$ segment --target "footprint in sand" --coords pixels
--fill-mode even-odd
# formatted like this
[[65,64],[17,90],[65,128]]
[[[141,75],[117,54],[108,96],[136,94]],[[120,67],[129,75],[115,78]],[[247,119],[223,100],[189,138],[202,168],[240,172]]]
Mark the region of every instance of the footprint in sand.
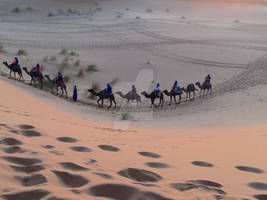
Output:
[[244,166],[236,166],[236,168],[242,171],[250,172],[253,173],[260,174],[264,173],[264,171],[260,169],[254,167]]
[[98,172],[94,173],[94,174],[103,178],[106,179],[110,180],[114,178],[111,176],[111,175],[103,173],[96,173]]
[[41,135],[42,134],[37,131],[31,130],[22,130],[21,132],[23,136],[30,137],[40,137]]
[[33,129],[36,127],[29,125],[25,124],[21,124],[17,126],[19,128],[25,130]]
[[73,171],[88,171],[89,169],[76,164],[71,162],[63,162],[59,164],[65,169]]
[[70,200],[68,199],[62,198],[58,198],[58,197],[53,196],[47,199],[48,200]]
[[28,187],[29,186],[39,185],[45,183],[47,183],[47,181],[46,177],[41,174],[35,174],[35,175],[23,177],[24,178],[19,178],[21,185]]
[[16,131],[18,130],[12,129],[8,131],[11,133],[18,134],[20,132]]
[[253,183],[249,183],[248,186],[254,189],[259,190],[267,190],[267,183],[255,182],[251,182]]
[[[194,182],[190,183],[176,183],[170,184],[170,188],[171,187],[181,192],[183,192],[191,190],[200,190],[210,192],[214,192],[218,194],[224,195],[227,193],[221,189],[211,186],[206,186],[209,185],[214,185],[212,184],[210,183],[202,185],[198,183],[202,183],[201,182],[193,183]],[[213,184],[215,185],[217,184]]]
[[136,199],[144,199],[163,200],[172,200],[170,199],[155,193],[151,192],[142,191],[134,187],[126,185],[120,184],[100,184],[102,185],[97,185],[92,187],[88,189],[87,193],[90,195],[97,197],[103,197],[116,200]]
[[196,184],[203,185],[211,187],[222,188],[222,185],[218,183],[212,181],[206,180],[192,180],[188,181],[188,182]]
[[119,175],[135,181],[142,182],[157,182],[161,180],[163,178],[157,174],[146,170],[133,168],[127,168],[118,172]]
[[92,150],[86,147],[80,146],[74,146],[69,148],[72,150],[78,152],[92,152]]
[[43,148],[47,149],[51,149],[56,148],[54,146],[50,145],[42,145]]
[[144,164],[148,166],[148,167],[160,169],[163,168],[169,168],[170,166],[168,164],[156,162],[148,162]]
[[108,145],[98,145],[99,148],[103,150],[108,151],[117,152],[121,150],[119,148]]
[[20,192],[12,194],[8,194],[2,195],[3,198],[7,200],[31,200],[29,199],[39,200],[43,198],[49,194],[51,193],[45,190],[39,189],[36,190],[35,190]]
[[58,171],[54,170],[52,172],[54,173],[63,185],[63,186],[71,188],[74,188],[83,186],[88,183],[89,183],[89,181],[83,177],[78,175],[74,175],[67,172],[62,171]]
[[214,167],[214,165],[210,163],[201,161],[192,161],[191,163],[196,166],[203,167],[210,167],[208,168],[213,167]]
[[151,152],[138,152],[139,154],[146,157],[155,158],[160,158],[161,156],[161,155]]
[[255,195],[254,198],[258,200],[267,200],[267,194],[258,194],[260,195]]
[[17,172],[29,174],[33,173],[38,172],[45,169],[46,168],[41,165],[36,165],[28,167],[15,166],[11,165],[10,167],[15,171]]
[[23,153],[26,151],[22,149],[18,146],[11,146],[11,147],[4,149],[4,152],[8,154],[19,153]]
[[40,159],[32,158],[15,157],[14,157],[3,157],[6,161],[16,164],[17,164],[21,166],[25,166],[27,167],[32,166],[34,165],[43,162]]
[[77,142],[77,139],[69,137],[58,137],[57,140],[61,142],[72,143],[73,143]]
[[16,139],[12,138],[6,138],[4,139],[0,142],[1,143],[5,145],[11,146],[20,145],[24,144],[20,141]]

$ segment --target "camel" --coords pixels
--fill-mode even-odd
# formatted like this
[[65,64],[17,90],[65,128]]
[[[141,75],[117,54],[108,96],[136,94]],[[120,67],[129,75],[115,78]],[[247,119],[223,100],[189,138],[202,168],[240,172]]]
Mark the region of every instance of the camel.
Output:
[[[99,97],[98,101],[97,99],[97,103],[99,107],[103,107],[104,99],[109,99],[110,103],[110,106],[109,104],[108,109],[112,107],[114,101],[115,109],[116,107],[116,103],[115,98],[113,94],[107,95],[105,93],[106,90],[105,89],[99,92],[97,92],[93,89],[89,89],[88,92],[92,93],[95,96]],[[101,101],[101,106],[99,102]]]
[[62,97],[65,91],[66,97],[66,98],[68,97],[67,92],[66,86],[64,82],[65,81],[56,81],[56,79],[51,80],[49,75],[45,75],[46,78],[51,85],[51,89],[53,94],[53,89],[56,88],[56,95],[58,95],[58,88],[60,87],[62,92],[61,95]]
[[191,99],[191,93],[193,93],[193,99],[192,100],[194,100],[195,96],[195,91],[197,91],[197,89],[194,85],[193,83],[189,84],[188,85],[185,90],[184,86],[183,88],[180,89],[186,93],[186,101],[187,101],[188,97],[190,101]]
[[179,91],[178,93],[177,93],[173,90],[170,91],[170,92],[166,90],[163,91],[164,94],[170,97],[170,104],[168,105],[171,105],[172,101],[172,97],[174,99],[175,103],[176,104],[177,104],[176,99],[177,94],[179,97],[179,100],[178,105],[181,101],[181,97],[182,99],[181,95],[183,94],[183,91],[179,88],[178,92]]
[[[146,93],[148,92],[143,91],[141,94],[145,96],[146,98],[150,98],[151,100],[151,107],[153,106],[155,107],[163,106],[164,102],[164,97],[162,91],[158,97],[158,93],[157,95],[158,92],[154,90],[154,91],[149,94]],[[157,106],[154,104],[155,99],[156,99],[159,98],[160,100],[159,105]]]
[[141,104],[141,96],[139,94],[135,93],[134,93],[131,91],[124,95],[123,93],[119,91],[120,92],[116,92],[116,94],[117,94],[122,97],[122,98],[127,99],[127,102],[128,104],[131,99],[133,101],[136,100],[138,106],[138,104]]
[[16,73],[18,73],[20,78],[18,79],[21,80],[21,78],[24,80],[21,68],[19,64],[11,63],[13,64],[8,65],[8,64],[7,62],[3,62],[4,65],[10,69],[10,73],[9,77],[10,79],[12,71],[14,74],[15,79],[16,77]]
[[37,73],[32,70],[29,72],[27,68],[25,66],[23,69],[27,75],[28,74],[31,78],[31,84],[34,83],[35,88],[36,86],[36,80],[40,85],[40,89],[44,88],[43,87],[43,82],[44,78],[42,74],[42,73],[37,74]]
[[197,85],[200,89],[200,97],[203,93],[204,96],[206,90],[207,90],[206,94],[208,94],[210,91],[210,96],[212,93],[212,85],[211,84],[207,84],[205,81],[201,86],[200,82],[196,82],[195,85]]

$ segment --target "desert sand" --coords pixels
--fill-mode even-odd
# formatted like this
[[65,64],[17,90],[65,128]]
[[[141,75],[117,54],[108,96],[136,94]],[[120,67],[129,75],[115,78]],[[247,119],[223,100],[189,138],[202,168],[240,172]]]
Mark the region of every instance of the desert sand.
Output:
[[[0,1],[0,69],[1,73],[0,80],[0,164],[1,170],[0,199],[14,200],[93,199],[135,200],[202,199],[267,199],[267,163],[265,158],[267,149],[266,133],[267,111],[266,77],[267,73],[267,42],[266,38],[267,26],[267,9],[265,1],[185,1],[163,0],[128,1],[50,0],[46,1],[34,0]],[[198,91],[194,100],[187,101],[183,93],[181,104],[168,106],[170,98],[166,96],[163,108],[150,108],[150,101],[142,96],[142,104],[138,107],[135,102],[127,104],[116,92],[121,91],[126,94],[135,83],[139,94],[143,91],[152,91],[158,81],[163,89],[170,90],[172,84],[176,79],[181,87],[186,87],[188,83],[202,82],[207,74],[212,75],[213,94],[200,97]],[[5,61],[11,62],[19,49],[25,50],[27,54],[18,56],[22,67],[32,68],[37,62],[42,65],[43,73],[54,77],[60,69],[69,79],[67,89],[70,97],[74,85],[78,86],[80,102],[74,103],[69,99],[59,97],[51,94],[50,90],[42,90],[29,84],[30,78],[23,72],[25,82],[8,77],[9,70],[1,63]],[[104,108],[97,108],[96,99],[91,99],[87,90],[94,86],[104,88],[107,82],[113,82],[113,89],[117,103],[117,108],[107,109],[107,101]],[[88,65],[97,70],[88,70]]]

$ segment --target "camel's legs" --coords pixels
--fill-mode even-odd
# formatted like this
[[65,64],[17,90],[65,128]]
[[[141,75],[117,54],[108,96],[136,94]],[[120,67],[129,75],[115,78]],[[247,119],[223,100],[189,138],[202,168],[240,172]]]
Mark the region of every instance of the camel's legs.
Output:
[[112,104],[112,99],[109,99],[110,103],[109,107],[108,108],[108,109],[111,108]]
[[103,107],[104,99],[102,99],[101,103],[101,107]]
[[170,101],[169,105],[173,104],[172,103],[172,94],[170,97]]
[[98,102],[102,99],[100,97],[97,101],[98,106],[100,107],[100,103]]

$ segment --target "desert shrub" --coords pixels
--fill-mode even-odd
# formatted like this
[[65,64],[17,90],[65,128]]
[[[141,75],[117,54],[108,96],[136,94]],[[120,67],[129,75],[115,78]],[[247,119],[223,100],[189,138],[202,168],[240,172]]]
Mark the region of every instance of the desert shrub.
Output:
[[51,56],[49,60],[52,61],[56,61],[57,60],[56,56],[52,56],[52,58]]
[[56,14],[52,14],[54,13],[50,11],[48,14],[48,17],[51,17],[55,15]]
[[65,75],[64,77],[64,81],[67,83],[69,83],[71,80],[71,76],[69,75]]
[[31,12],[35,10],[30,6],[29,5],[26,9],[27,11],[31,11]]
[[152,9],[148,9],[145,11],[151,13],[152,11]]
[[116,77],[114,78],[110,81],[111,86],[112,85],[113,85],[117,84],[120,80],[118,77]]
[[88,65],[86,69],[87,72],[90,73],[99,71],[99,70],[96,65]]
[[136,19],[140,19],[140,16],[137,16]]
[[59,54],[64,55],[68,53],[68,50],[66,48],[62,48],[60,52],[59,53]]
[[78,59],[74,64],[74,66],[78,67],[79,65],[80,67],[80,60]]
[[77,55],[75,51],[71,51],[70,54],[72,56],[77,56],[78,54]]
[[27,51],[23,49],[19,49],[17,53],[17,55],[28,55]]
[[84,75],[84,69],[79,69],[77,76],[79,77],[83,77]]
[[48,56],[45,56],[43,59],[44,62],[47,62],[49,58]]
[[4,47],[0,42],[0,53],[5,53],[5,51]]
[[132,116],[128,113],[121,113],[121,120],[124,121],[129,120],[131,117]]
[[18,7],[16,7],[11,11],[14,13],[20,13],[21,11],[22,10]]
[[42,64],[40,68],[42,72],[44,70],[46,66]]

